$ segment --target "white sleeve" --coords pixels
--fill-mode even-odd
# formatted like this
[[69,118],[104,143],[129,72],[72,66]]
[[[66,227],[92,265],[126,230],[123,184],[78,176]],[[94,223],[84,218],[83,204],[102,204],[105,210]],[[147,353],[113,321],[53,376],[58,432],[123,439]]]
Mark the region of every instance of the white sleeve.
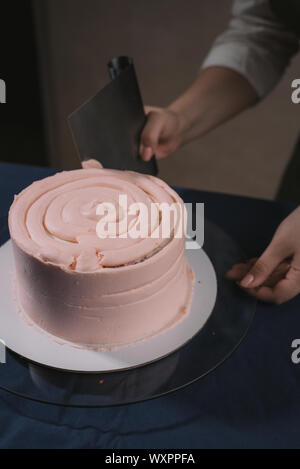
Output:
[[271,10],[268,0],[234,0],[232,19],[227,30],[217,38],[211,50],[203,63],[202,68],[213,66],[223,66],[234,70],[244,76],[254,88],[260,98],[264,97],[277,83],[288,65],[292,56],[298,52],[299,46],[299,41],[295,34],[286,30],[284,26],[276,19]]

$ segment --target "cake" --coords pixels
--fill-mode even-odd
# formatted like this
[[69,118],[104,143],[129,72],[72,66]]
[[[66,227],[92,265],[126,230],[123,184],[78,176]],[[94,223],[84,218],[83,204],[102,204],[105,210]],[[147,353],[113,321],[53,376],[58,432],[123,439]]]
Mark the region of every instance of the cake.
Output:
[[[9,228],[13,246],[16,275],[16,297],[19,308],[29,321],[57,338],[84,346],[114,348],[137,342],[162,332],[175,324],[188,313],[192,297],[193,275],[185,257],[184,208],[183,200],[165,183],[156,177],[130,172],[93,168],[62,172],[34,183],[16,196],[9,213]],[[108,204],[116,209],[116,232],[105,237],[103,233]],[[176,207],[167,218],[162,207]],[[147,225],[147,234],[138,235],[142,223]],[[163,234],[166,217],[170,231],[168,237]],[[153,215],[147,218],[144,207]],[[102,230],[99,237],[99,223],[102,219]],[[136,212],[130,211],[134,203]],[[121,203],[126,197],[126,207]],[[105,211],[99,212],[99,205]]]

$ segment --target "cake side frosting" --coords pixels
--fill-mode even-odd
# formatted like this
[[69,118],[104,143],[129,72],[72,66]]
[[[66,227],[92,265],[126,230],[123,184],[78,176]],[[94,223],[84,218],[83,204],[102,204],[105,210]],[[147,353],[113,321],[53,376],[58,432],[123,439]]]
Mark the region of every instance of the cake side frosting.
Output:
[[[142,203],[151,211],[151,205],[158,203],[173,204],[183,207],[183,202],[167,184],[156,178],[135,173],[100,169],[86,169],[61,173],[34,183],[16,197],[9,214],[9,226],[14,248],[17,282],[18,300],[22,309],[38,326],[54,335],[77,343],[92,344],[110,347],[115,344],[126,344],[154,334],[164,328],[183,312],[188,311],[193,281],[192,274],[185,257],[185,237],[174,237],[178,220],[170,218],[171,229],[169,238],[163,238],[160,228],[162,221],[159,209],[155,213],[148,225],[149,236],[141,238],[121,237],[124,218],[128,221],[128,231],[137,227],[143,217],[142,213],[123,213],[119,205],[119,194],[126,195],[129,204]],[[95,210],[99,204],[109,202],[118,208],[118,237],[101,239],[97,235],[96,228],[99,218]],[[153,238],[150,234],[156,229],[160,235]]]

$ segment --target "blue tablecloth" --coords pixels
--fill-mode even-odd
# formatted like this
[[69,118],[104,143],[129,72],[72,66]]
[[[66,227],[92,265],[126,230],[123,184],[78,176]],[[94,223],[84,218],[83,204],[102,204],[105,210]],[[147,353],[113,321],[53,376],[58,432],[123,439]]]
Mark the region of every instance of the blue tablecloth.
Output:
[[[109,449],[158,448],[300,448],[300,367],[291,363],[292,341],[300,337],[300,296],[287,304],[279,306],[259,304],[253,326],[248,336],[231,358],[210,375],[185,389],[153,401],[117,408],[95,409],[79,409],[58,407],[31,402],[0,391],[0,448],[104,448]],[[181,189],[180,193],[186,201],[200,201],[206,203],[206,216],[230,234],[251,257],[261,252],[269,241],[276,227],[293,208],[285,204],[268,202],[254,199]],[[8,239],[7,213],[14,195],[33,181],[54,173],[50,170],[6,164],[0,164],[0,244]]]

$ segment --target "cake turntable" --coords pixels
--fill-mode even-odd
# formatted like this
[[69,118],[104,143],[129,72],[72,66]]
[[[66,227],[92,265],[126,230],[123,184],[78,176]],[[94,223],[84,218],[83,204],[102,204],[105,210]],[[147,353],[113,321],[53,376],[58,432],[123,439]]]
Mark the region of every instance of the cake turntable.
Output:
[[205,229],[205,244],[203,250],[187,251],[188,259],[196,274],[195,290],[191,313],[169,331],[140,343],[109,352],[104,357],[103,352],[77,349],[70,345],[58,345],[48,336],[32,328],[17,314],[15,305],[12,316],[8,319],[8,315],[14,302],[11,282],[13,267],[9,244],[0,247],[0,338],[4,340],[8,346],[6,364],[0,364],[0,388],[21,397],[49,404],[79,407],[100,407],[122,405],[139,402],[159,397],[189,385],[206,375],[222,363],[234,352],[248,332],[255,314],[256,301],[247,295],[231,282],[223,278],[225,273],[234,263],[244,259],[244,255],[235,242],[215,225],[206,220]]

